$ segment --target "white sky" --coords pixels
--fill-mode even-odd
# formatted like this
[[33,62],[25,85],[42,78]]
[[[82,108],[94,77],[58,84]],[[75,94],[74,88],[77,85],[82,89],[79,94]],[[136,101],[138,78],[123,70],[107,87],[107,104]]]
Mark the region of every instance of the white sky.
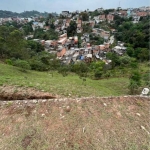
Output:
[[116,8],[120,5],[123,8],[136,8],[144,6],[150,6],[150,0],[0,0],[0,10],[7,10],[15,12],[19,12],[35,10],[42,12],[46,11],[47,12],[55,12],[59,13],[62,11],[66,10],[71,11],[80,10],[84,10],[88,9],[90,10],[94,10],[98,8],[102,7],[105,9],[112,8]]

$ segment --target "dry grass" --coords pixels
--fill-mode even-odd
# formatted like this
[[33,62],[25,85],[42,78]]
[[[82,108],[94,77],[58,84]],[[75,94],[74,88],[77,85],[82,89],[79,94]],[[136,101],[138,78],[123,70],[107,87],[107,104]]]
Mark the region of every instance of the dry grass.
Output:
[[[63,101],[53,100],[40,102],[35,104],[31,101],[25,101],[9,102],[2,104],[5,102],[0,102],[0,115],[1,113],[0,122],[0,150],[69,150],[149,150],[149,102],[147,98],[137,97],[117,97],[115,98],[84,98],[75,100],[70,98]],[[146,129],[144,130],[140,127],[142,126]]]

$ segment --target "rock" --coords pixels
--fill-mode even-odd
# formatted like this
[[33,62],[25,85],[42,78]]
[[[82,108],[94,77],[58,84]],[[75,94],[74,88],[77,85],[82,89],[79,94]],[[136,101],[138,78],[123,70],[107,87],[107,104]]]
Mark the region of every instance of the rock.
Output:
[[34,103],[38,103],[38,101],[36,100],[31,101]]
[[57,102],[59,100],[55,99],[54,102]]
[[33,113],[36,113],[38,111],[34,110]]
[[45,114],[42,114],[41,117],[45,117]]
[[121,118],[122,116],[120,112],[118,110],[117,114],[116,112],[117,118]]
[[136,113],[136,115],[140,117],[141,115],[142,114]]
[[62,119],[66,116],[61,116],[60,119]]
[[24,101],[25,104],[29,103],[27,102],[29,101]]
[[143,89],[141,94],[144,95],[148,95],[148,94],[150,90],[147,88],[145,88]]
[[70,106],[67,106],[65,110],[66,112],[70,112],[71,109]]
[[107,106],[107,104],[105,103],[102,104],[105,106]]
[[44,103],[48,100],[42,100],[42,103]]
[[85,127],[83,127],[82,131],[84,134],[85,130]]

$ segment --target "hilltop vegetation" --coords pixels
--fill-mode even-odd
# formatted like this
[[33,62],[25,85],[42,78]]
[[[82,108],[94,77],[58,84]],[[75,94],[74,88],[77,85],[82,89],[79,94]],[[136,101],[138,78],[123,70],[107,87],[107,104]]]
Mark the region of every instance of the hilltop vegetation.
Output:
[[34,10],[32,11],[25,11],[21,13],[18,13],[4,10],[0,10],[0,18],[16,17],[21,17],[25,18],[32,17],[36,17],[40,16],[47,17],[48,15],[48,13],[46,12],[42,13]]

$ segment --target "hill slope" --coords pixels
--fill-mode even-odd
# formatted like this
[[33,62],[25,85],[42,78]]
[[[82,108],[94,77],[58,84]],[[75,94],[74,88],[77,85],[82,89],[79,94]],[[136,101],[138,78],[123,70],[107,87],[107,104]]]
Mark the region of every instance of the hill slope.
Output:
[[3,150],[3,149],[8,150],[13,149],[18,150],[22,149],[31,150],[53,150],[91,150],[149,150],[149,107],[149,99],[142,97],[113,97],[109,98],[83,98],[69,99],[45,100],[22,101],[4,102],[0,101],[0,112],[1,116],[0,133],[0,149]]
[[92,96],[111,96],[128,95],[128,86],[129,82],[128,78],[114,78],[98,80],[92,80],[88,78],[84,81],[78,76],[74,74],[69,74],[68,76],[64,77],[56,72],[40,72],[32,71],[22,72],[16,67],[15,67],[0,63],[0,68],[2,68],[0,71],[0,86],[5,85],[3,86],[12,85],[16,85],[18,86],[14,88],[14,93],[17,89],[17,87],[26,87],[35,88],[36,90],[45,91],[51,93],[55,95],[58,95],[62,97],[68,97],[66,96],[73,97],[80,97],[85,96],[83,97]]

